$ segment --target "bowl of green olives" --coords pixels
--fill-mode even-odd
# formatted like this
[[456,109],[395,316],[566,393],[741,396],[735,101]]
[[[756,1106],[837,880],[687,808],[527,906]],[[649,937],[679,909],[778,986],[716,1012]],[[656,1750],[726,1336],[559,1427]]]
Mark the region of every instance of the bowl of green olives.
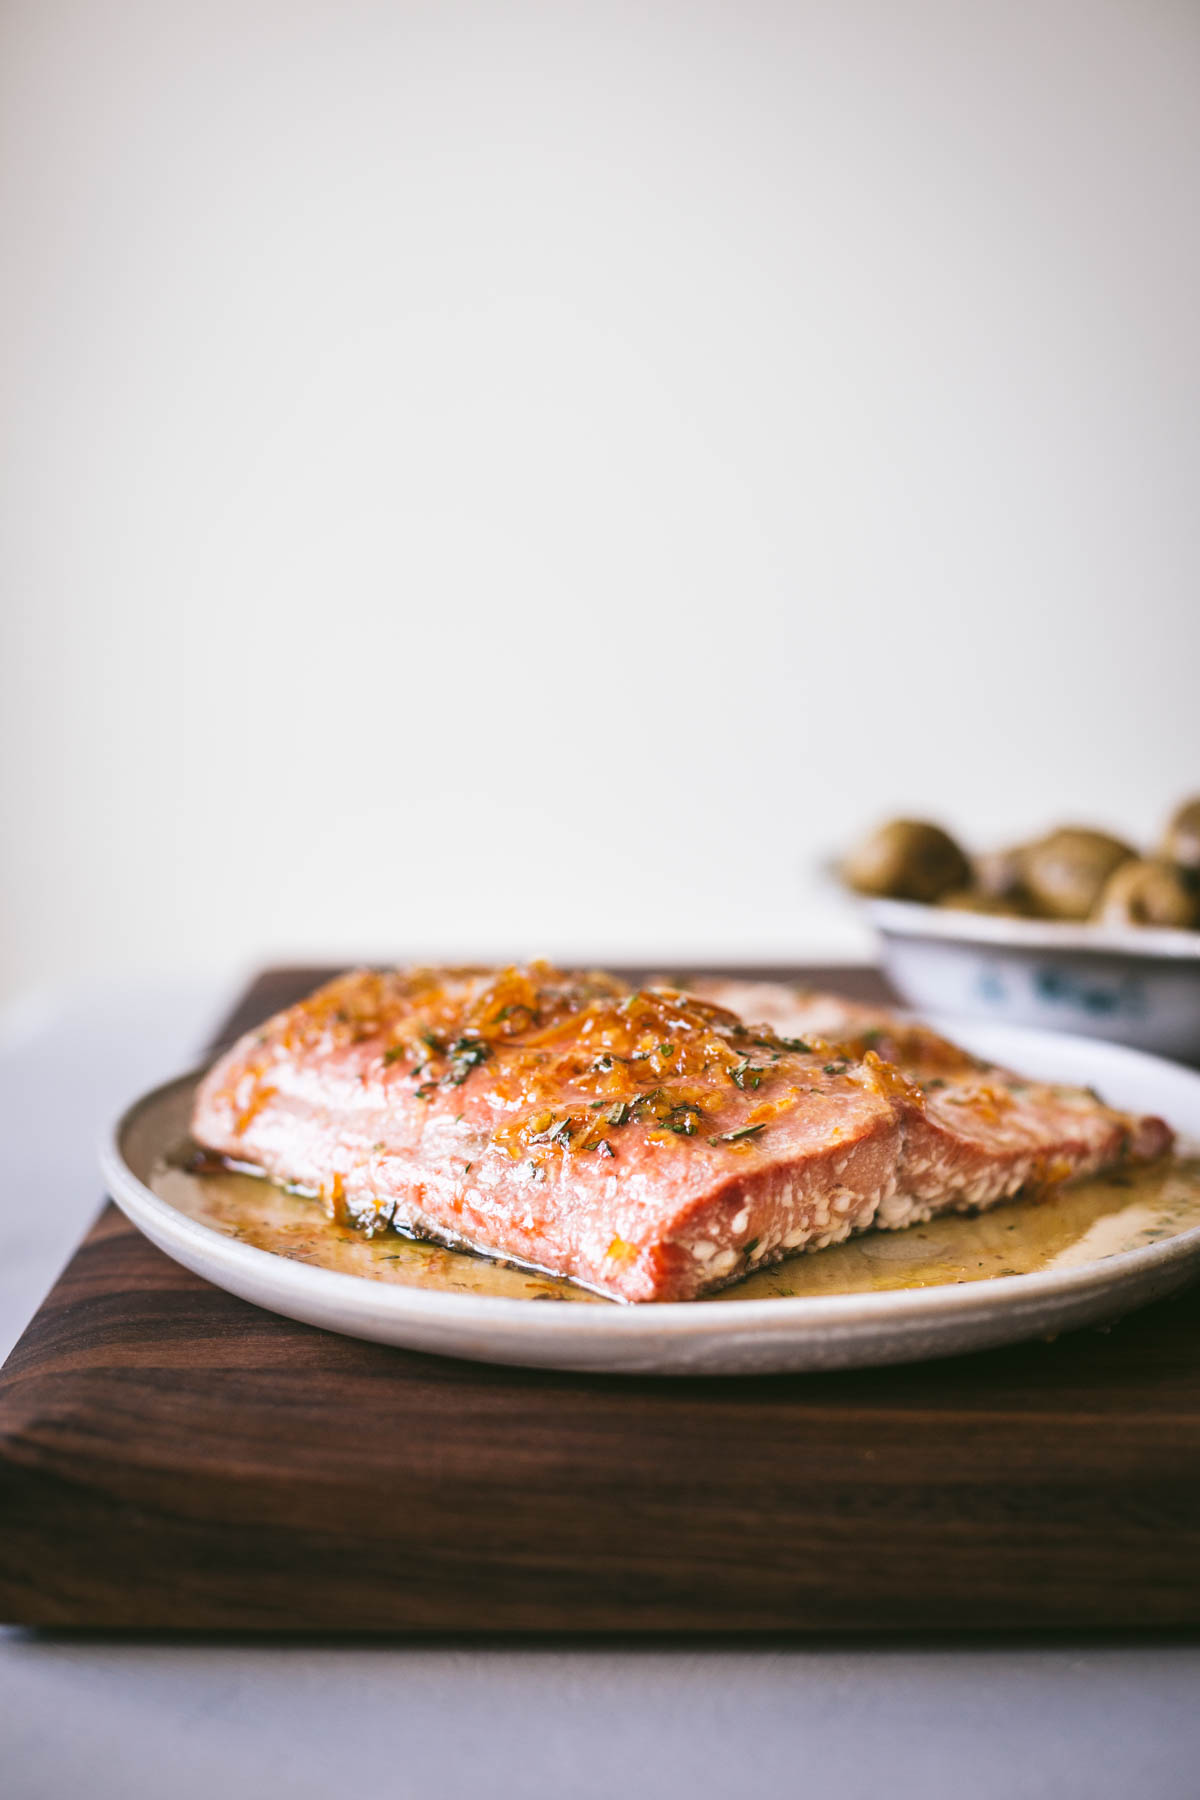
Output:
[[1200,800],[1197,796],[1178,807],[1153,845],[1143,850],[1103,830],[1071,824],[1005,849],[972,853],[940,826],[924,819],[893,819],[877,827],[843,858],[839,871],[842,881],[864,901],[879,935],[884,969],[913,1008],[996,1018],[1016,1024],[1084,1033],[1186,1060],[1200,1061]]

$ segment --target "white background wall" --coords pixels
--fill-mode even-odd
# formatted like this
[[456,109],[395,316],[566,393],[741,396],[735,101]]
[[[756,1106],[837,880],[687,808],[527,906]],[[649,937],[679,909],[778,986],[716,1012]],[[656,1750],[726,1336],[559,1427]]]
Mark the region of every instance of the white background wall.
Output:
[[264,955],[506,951],[790,954],[851,938],[811,875],[814,862],[873,816],[901,807],[940,815],[983,842],[1078,814],[1145,835],[1181,791],[1200,788],[1200,9],[1190,0],[912,0],[663,5],[389,0],[9,0],[0,17],[0,381],[4,397],[0,994],[81,976],[192,971]]

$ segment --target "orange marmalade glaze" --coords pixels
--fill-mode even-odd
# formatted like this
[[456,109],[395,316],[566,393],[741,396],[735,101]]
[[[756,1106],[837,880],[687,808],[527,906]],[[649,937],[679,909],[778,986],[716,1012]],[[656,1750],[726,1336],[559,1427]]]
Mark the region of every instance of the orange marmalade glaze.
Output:
[[566,1152],[612,1156],[614,1136],[632,1123],[654,1138],[696,1138],[748,1149],[767,1125],[814,1085],[843,1074],[892,1093],[896,1084],[913,1091],[901,1073],[873,1056],[866,1070],[824,1044],[785,1038],[763,1027],[751,1027],[718,1005],[668,987],[632,988],[605,973],[565,974],[542,962],[494,973],[470,970],[361,971],[339,979],[264,1029],[254,1072],[265,1086],[275,1056],[367,1045],[378,1051],[378,1072],[421,1101],[448,1101],[461,1089],[463,1103],[483,1090],[507,1115],[490,1139],[512,1157],[539,1160]]

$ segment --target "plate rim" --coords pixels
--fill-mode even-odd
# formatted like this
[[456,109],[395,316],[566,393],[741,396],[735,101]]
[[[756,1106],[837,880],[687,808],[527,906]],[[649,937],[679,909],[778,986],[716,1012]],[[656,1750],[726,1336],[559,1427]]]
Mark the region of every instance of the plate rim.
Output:
[[[644,1333],[667,1338],[732,1336],[768,1322],[797,1336],[808,1329],[897,1324],[915,1318],[931,1321],[998,1311],[1014,1311],[1123,1284],[1175,1263],[1200,1259],[1200,1224],[1165,1239],[1064,1268],[922,1287],[737,1300],[699,1306],[695,1301],[548,1307],[529,1297],[472,1294],[376,1281],[367,1276],[298,1261],[222,1233],[172,1206],[143,1182],[126,1161],[121,1142],[139,1115],[186,1084],[196,1084],[215,1059],[210,1059],[147,1090],[125,1107],[102,1137],[99,1161],[109,1195],[137,1228],[139,1211],[161,1222],[167,1233],[213,1251],[249,1275],[270,1270],[282,1275],[284,1287],[294,1287],[395,1321],[447,1319],[466,1325],[524,1326],[540,1343],[593,1336],[597,1330],[620,1337]],[[979,1021],[979,1028],[991,1037],[1038,1038],[1066,1051],[1075,1044],[1089,1057],[1129,1059],[1195,1084],[1197,1108],[1200,1115],[1200,1072],[1140,1050],[1075,1035]],[[966,1020],[943,1021],[965,1035]]]

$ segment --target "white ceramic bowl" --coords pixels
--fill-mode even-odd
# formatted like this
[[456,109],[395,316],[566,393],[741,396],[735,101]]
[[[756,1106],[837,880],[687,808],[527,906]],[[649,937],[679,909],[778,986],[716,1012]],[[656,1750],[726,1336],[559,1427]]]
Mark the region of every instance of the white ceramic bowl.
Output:
[[973,913],[897,900],[880,899],[863,902],[880,936],[883,966],[898,992],[919,1013],[940,1012],[1105,1039],[1176,1059],[1200,1062],[1200,932],[1066,923]]

